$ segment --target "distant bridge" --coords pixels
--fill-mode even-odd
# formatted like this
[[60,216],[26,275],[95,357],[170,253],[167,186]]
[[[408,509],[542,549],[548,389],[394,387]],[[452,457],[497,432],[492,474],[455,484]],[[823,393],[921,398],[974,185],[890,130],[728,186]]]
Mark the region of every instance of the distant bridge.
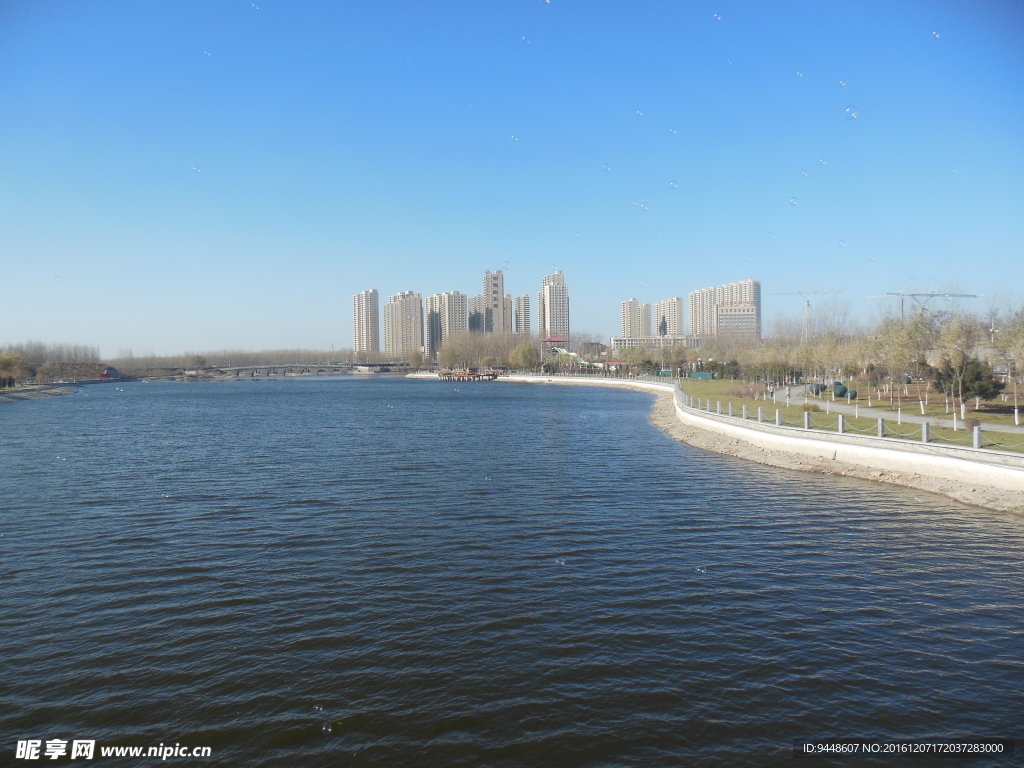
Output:
[[218,366],[218,370],[238,376],[313,375],[323,375],[361,373],[379,373],[388,372],[402,364],[378,363],[292,363],[294,364],[273,365]]

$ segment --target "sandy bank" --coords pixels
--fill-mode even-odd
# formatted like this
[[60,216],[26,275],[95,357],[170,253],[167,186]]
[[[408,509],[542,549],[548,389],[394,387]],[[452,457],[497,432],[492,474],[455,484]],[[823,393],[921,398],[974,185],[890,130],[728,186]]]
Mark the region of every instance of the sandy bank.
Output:
[[0,390],[0,402],[13,402],[19,400],[25,400],[38,399],[73,394],[77,393],[77,389],[73,387],[49,386],[39,386],[14,389],[8,389]]

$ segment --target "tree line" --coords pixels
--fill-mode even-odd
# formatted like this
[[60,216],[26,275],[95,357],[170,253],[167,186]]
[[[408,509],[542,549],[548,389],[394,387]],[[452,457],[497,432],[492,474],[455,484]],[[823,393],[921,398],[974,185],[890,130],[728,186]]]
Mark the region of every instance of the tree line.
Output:
[[39,342],[20,343],[0,348],[0,386],[9,387],[28,379],[44,383],[66,380],[93,379],[98,377],[104,367],[97,347],[77,344],[46,344]]
[[[721,377],[778,382],[843,380],[860,377],[879,392],[911,395],[910,388],[931,388],[961,404],[972,397],[991,398],[1008,384],[1016,388],[1024,374],[1024,309],[989,313],[984,317],[962,311],[913,312],[906,316],[886,316],[872,324],[855,324],[846,305],[832,304],[818,311],[808,326],[798,320],[782,318],[759,344],[723,336],[706,339],[697,349],[679,346],[606,350],[593,333],[573,333],[567,346],[576,355],[558,355],[544,360],[539,340],[517,334],[452,333],[445,341],[436,364],[445,368],[497,366],[522,370],[583,369],[587,363],[618,361],[639,370],[714,371]],[[157,376],[182,370],[303,364],[396,362],[386,353],[356,352],[352,350],[281,349],[260,351],[224,350],[165,356],[136,356],[129,349],[104,362],[94,346],[32,342],[0,348],[0,384],[31,379],[44,383],[58,380],[96,378],[104,365],[115,367],[126,377]],[[416,352],[406,362],[416,369],[432,364]]]

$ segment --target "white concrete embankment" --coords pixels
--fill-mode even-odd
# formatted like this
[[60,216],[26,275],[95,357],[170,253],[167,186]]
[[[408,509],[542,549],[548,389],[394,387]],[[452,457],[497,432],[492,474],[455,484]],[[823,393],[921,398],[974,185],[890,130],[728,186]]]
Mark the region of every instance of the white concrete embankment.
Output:
[[980,484],[1009,491],[1024,491],[1024,457],[979,449],[951,448],[866,436],[811,433],[798,428],[753,423],[745,424],[686,408],[676,402],[676,413],[682,423],[743,440],[758,447],[884,471],[909,473],[942,480],[971,484]]
[[[623,387],[673,395],[676,419],[683,425],[737,440],[766,451],[813,459],[817,468],[822,461],[839,469],[851,466],[874,470],[869,477],[919,488],[916,482],[902,482],[914,477],[927,478],[943,483],[977,487],[985,486],[986,491],[1024,493],[1024,456],[992,450],[942,446],[858,435],[809,432],[802,429],[741,420],[684,406],[675,385],[632,379],[596,379],[567,377],[507,376],[498,381]],[[953,494],[946,488],[926,488],[963,498],[959,493]],[[780,462],[778,466],[790,466],[790,462]]]

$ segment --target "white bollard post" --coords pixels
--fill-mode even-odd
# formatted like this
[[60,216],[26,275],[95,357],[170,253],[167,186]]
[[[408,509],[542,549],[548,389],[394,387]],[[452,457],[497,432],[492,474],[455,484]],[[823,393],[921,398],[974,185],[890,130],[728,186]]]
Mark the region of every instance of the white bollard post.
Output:
[[781,410],[777,409],[775,412],[775,424],[778,426],[782,426]]
[[922,443],[929,443],[929,423],[922,423]]
[[728,405],[728,414],[731,418],[732,417],[734,416],[733,407],[733,403],[730,402]]
[[811,428],[810,423],[810,411],[804,411],[803,416],[803,428],[808,430]]
[[838,424],[837,429],[839,434],[843,434],[845,432],[845,428],[844,415],[839,413],[838,418]]
[[742,407],[742,417],[744,421],[748,418],[748,411],[747,406],[745,403]]
[[883,418],[878,418],[877,423],[877,436],[881,438],[885,438],[885,423]]
[[764,416],[763,407],[758,407],[757,421],[760,423],[764,423]]
[[979,449],[982,447],[981,429],[980,425],[974,427],[973,432],[973,439],[972,443],[974,448]]
[[720,401],[716,401],[716,412],[721,415],[722,410]]

